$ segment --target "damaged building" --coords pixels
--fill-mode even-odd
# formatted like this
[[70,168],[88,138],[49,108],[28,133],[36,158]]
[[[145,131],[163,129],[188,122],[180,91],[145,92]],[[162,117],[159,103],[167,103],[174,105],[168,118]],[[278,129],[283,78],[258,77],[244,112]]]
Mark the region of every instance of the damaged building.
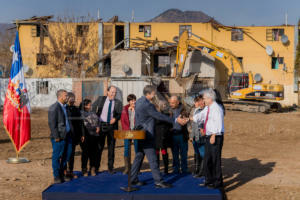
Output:
[[[38,103],[34,106],[41,107],[46,107],[56,99],[53,95],[58,87],[63,87],[76,93],[77,103],[86,97],[93,99],[100,95],[104,95],[108,85],[112,84],[118,86],[120,93],[118,98],[124,101],[128,93],[135,93],[138,97],[142,95],[142,88],[158,77],[162,80],[169,92],[175,94],[182,94],[187,92],[175,79],[176,43],[173,39],[187,29],[191,38],[197,39],[192,32],[216,45],[228,49],[237,56],[246,71],[261,74],[264,83],[283,84],[285,98],[281,103],[285,105],[298,104],[298,76],[294,69],[296,41],[297,34],[294,26],[289,25],[273,26],[252,26],[230,27],[218,25],[213,22],[199,23],[124,22],[119,21],[116,17],[106,23],[100,20],[85,22],[73,22],[53,21],[51,16],[17,21],[20,38],[26,81],[37,88],[30,91],[31,99],[35,98]],[[189,92],[191,94],[199,92],[203,88],[212,87],[218,89],[225,98],[228,94],[228,82],[231,66],[226,65],[217,59],[197,50],[190,50],[186,60],[182,76],[187,77],[191,74],[198,73]],[[271,46],[274,51],[270,56],[266,52],[266,46]],[[4,78],[0,84],[1,90],[7,86]],[[288,38],[288,43],[283,43],[281,39],[284,36]],[[72,40],[65,41],[67,35],[72,35]],[[50,103],[40,101],[39,99],[48,99]],[[1,96],[2,102],[5,95],[2,91]],[[67,48],[68,44],[74,48]]]

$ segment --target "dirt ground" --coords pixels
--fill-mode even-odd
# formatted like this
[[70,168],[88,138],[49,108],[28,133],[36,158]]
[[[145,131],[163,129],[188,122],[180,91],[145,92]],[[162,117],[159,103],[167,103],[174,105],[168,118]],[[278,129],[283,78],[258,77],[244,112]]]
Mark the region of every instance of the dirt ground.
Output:
[[[262,114],[227,111],[225,119],[225,125],[226,133],[223,150],[223,172],[226,194],[228,199],[276,199],[280,200],[285,199],[300,199],[300,112]],[[47,111],[43,110],[33,110],[32,115],[32,140],[24,149],[20,156],[31,159],[31,162],[26,164],[6,164],[6,158],[15,156],[14,149],[7,136],[3,128],[2,117],[2,112],[0,118],[1,122],[0,129],[0,199],[19,200],[30,200],[41,199],[42,191],[48,187],[53,181],[51,163],[51,154],[52,150],[49,138],[49,129],[47,123]],[[118,141],[116,149],[116,159],[115,166],[117,170],[122,170],[123,164],[123,142]],[[75,170],[80,170],[80,148],[77,147],[75,166]],[[107,170],[106,149],[103,158],[101,170]],[[193,154],[192,145],[189,145],[189,162],[191,165]]]

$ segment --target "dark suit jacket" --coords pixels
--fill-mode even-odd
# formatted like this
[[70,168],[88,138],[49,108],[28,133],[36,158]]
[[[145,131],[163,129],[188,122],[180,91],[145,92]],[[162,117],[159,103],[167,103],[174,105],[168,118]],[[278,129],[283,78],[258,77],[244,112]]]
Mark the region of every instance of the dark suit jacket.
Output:
[[154,105],[144,96],[137,100],[135,108],[135,125],[138,126],[142,126],[143,128],[146,132],[146,138],[144,141],[144,146],[147,147],[147,146],[154,147],[155,143],[155,120],[159,120],[167,122],[173,124],[175,123],[175,119],[173,118],[163,114],[157,111]]
[[[122,112],[122,102],[120,100],[116,99],[114,99],[115,103],[113,113],[113,118],[117,119],[116,120],[115,124],[113,124],[113,129],[116,130],[118,129],[118,121],[120,120]],[[96,113],[98,117],[100,117],[103,109],[103,107],[105,103],[107,96],[99,96],[97,100],[92,104],[92,111]]]
[[84,128],[83,119],[82,121],[81,113],[79,108],[75,106],[67,106],[67,108],[68,118],[71,123],[70,124],[71,134],[72,138],[72,142],[75,144],[79,144],[80,142],[81,137],[85,135]]
[[50,130],[50,137],[54,139],[65,139],[67,133],[66,130],[66,122],[64,112],[59,102],[57,102],[50,106],[50,107],[48,111],[48,123]]

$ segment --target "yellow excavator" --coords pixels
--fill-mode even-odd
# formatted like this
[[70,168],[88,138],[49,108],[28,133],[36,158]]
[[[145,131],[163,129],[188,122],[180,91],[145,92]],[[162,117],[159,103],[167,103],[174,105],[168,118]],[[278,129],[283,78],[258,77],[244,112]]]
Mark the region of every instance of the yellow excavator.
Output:
[[[207,54],[221,61],[228,69],[229,76],[228,89],[228,99],[223,101],[227,109],[239,110],[249,112],[268,112],[272,109],[280,109],[280,105],[277,101],[284,100],[284,89],[283,85],[277,84],[267,84],[261,83],[262,77],[257,73],[254,78],[252,72],[244,72],[243,66],[235,55],[229,50],[219,47],[205,39],[187,31],[185,31],[179,36],[177,47],[177,53],[174,73],[173,75],[178,83],[186,90],[190,89],[197,74],[193,74],[188,77],[182,77],[183,72],[186,59],[189,49],[200,50],[203,54]],[[200,42],[191,38],[189,34],[193,35],[200,40]]]

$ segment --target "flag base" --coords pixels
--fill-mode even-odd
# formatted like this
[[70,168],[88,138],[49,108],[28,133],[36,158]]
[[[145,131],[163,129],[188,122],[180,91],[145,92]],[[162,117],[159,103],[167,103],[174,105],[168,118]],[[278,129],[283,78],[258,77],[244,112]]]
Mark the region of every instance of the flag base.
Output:
[[7,163],[10,164],[15,164],[26,163],[31,162],[26,158],[20,158],[16,157],[18,158],[8,158]]

